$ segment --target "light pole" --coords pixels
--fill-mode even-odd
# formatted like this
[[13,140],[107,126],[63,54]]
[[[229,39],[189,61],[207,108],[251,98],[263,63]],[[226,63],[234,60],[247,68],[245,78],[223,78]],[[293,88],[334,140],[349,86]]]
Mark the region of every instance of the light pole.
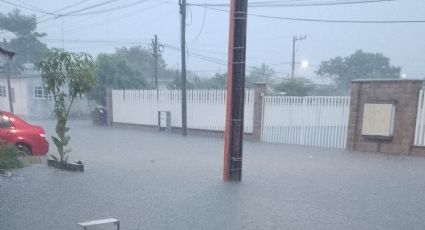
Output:
[[297,41],[303,40],[307,38],[307,36],[305,35],[303,36],[294,36],[293,39],[293,44],[292,55],[292,59],[291,78],[294,78],[295,62],[295,45]]
[[13,113],[13,106],[11,89],[10,78],[10,62],[13,58],[15,54],[14,52],[7,50],[4,49],[0,47],[0,68],[5,68],[6,66],[7,87],[8,87],[7,91],[8,91],[9,104],[10,108],[10,112]]

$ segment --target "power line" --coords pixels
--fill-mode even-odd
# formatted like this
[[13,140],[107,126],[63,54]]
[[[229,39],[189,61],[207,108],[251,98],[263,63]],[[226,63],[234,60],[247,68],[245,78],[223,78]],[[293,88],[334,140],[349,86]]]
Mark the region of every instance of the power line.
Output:
[[1,2],[17,7],[28,10],[35,12],[51,15],[55,16],[59,16],[60,15],[50,12],[46,11],[41,9],[28,7],[23,5],[18,4],[8,1],[4,0],[0,0],[0,2]]
[[87,15],[100,14],[113,11],[122,9],[137,5],[148,1],[153,1],[151,0],[142,0],[138,1],[124,5],[111,8],[102,10],[95,11],[84,13],[79,14],[75,14],[65,15],[68,16],[83,16]]
[[[362,0],[360,1],[352,1],[340,2],[342,1],[336,2],[327,2],[305,3],[290,3],[292,4],[284,3],[280,3],[283,1],[257,2],[251,2],[248,7],[297,7],[318,6],[323,6],[344,5],[361,4],[372,3],[389,2],[398,1],[396,0]],[[229,7],[229,3],[218,3],[214,4],[189,4],[187,5],[202,6],[206,6],[225,7]]]
[[[150,41],[150,39],[144,39],[140,41],[122,41],[104,40],[92,40],[74,39],[65,39],[64,41],[68,43],[95,43],[114,44],[120,44],[139,45],[146,45],[151,44],[147,41]],[[41,38],[41,40],[55,42],[60,42],[63,40],[61,39],[55,39]],[[142,41],[146,41],[146,42],[142,42]]]
[[[82,4],[82,3],[90,1],[91,0],[81,0],[81,1],[68,5],[62,8],[56,10],[52,12],[54,13],[58,13],[60,11],[71,8],[78,5]],[[43,15],[39,17],[36,19],[40,19],[46,16],[47,15]]]
[[[204,8],[204,12],[202,24],[200,29],[198,33],[192,41],[193,42],[197,40],[200,36],[201,35],[205,25],[206,17],[206,10],[208,9]],[[207,1],[205,0],[205,5]]]
[[[140,13],[146,11],[160,6],[170,2],[172,0],[166,0],[150,6],[139,9],[138,10],[131,13],[126,13],[122,15],[119,15],[113,18],[112,17],[105,20],[103,20],[100,22],[96,22],[82,25],[79,23],[74,23],[69,27],[67,27],[65,31],[67,32],[72,31],[77,29],[79,30],[96,25],[101,23],[104,24],[105,24],[106,21],[112,20],[114,20],[108,24],[115,23],[123,19],[134,16],[135,15],[140,15]],[[90,18],[92,18],[96,16],[92,16],[80,22],[86,21]],[[162,15],[157,15],[160,16]]]
[[[321,19],[303,18],[283,17],[277,16],[273,16],[258,14],[248,13],[248,15],[256,17],[271,19],[285,20],[294,21],[313,22],[326,23],[337,23],[358,24],[396,24],[417,23],[425,23],[425,20],[343,20]],[[227,12],[230,12],[228,10],[220,9],[215,8],[206,6],[201,6],[212,10],[229,13]]]
[[[227,65],[227,61],[220,59],[215,58],[201,54],[196,52],[190,51],[186,51],[187,55],[202,60],[213,63],[221,65]],[[164,45],[165,46],[173,50],[180,51],[181,51],[181,48],[165,43],[163,43]]]
[[[76,10],[66,13],[60,14],[56,14],[55,17],[53,17],[43,20],[37,23],[39,24],[55,19],[60,18],[58,17],[71,16],[75,15],[81,12],[86,10],[95,8],[108,4],[118,1],[120,0],[109,0],[107,1],[106,1],[89,6],[81,9]],[[4,1],[2,0],[0,0],[0,1]]]

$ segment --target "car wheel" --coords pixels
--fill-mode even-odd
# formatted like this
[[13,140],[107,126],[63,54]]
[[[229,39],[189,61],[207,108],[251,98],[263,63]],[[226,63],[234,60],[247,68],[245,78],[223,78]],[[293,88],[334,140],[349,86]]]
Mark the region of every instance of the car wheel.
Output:
[[17,144],[16,147],[17,147],[19,152],[21,155],[26,156],[32,155],[30,150],[26,145],[22,144]]

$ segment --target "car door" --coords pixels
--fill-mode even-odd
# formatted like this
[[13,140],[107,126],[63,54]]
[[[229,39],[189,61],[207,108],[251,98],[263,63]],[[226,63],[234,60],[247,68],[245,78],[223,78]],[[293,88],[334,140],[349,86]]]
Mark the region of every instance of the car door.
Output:
[[13,142],[15,138],[15,130],[11,121],[9,117],[3,114],[0,114],[0,139],[4,140],[8,142]]

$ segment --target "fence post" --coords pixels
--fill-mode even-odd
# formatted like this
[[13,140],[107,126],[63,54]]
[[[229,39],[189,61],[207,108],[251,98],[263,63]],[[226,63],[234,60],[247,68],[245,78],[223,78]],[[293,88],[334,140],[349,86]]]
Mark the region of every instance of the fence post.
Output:
[[107,88],[106,91],[106,98],[107,116],[107,123],[108,127],[111,127],[113,122],[113,111],[112,94],[112,88]]
[[254,110],[253,119],[253,141],[260,142],[261,140],[262,123],[263,107],[263,97],[266,93],[267,89],[266,83],[255,83],[254,94],[254,105],[253,112]]

